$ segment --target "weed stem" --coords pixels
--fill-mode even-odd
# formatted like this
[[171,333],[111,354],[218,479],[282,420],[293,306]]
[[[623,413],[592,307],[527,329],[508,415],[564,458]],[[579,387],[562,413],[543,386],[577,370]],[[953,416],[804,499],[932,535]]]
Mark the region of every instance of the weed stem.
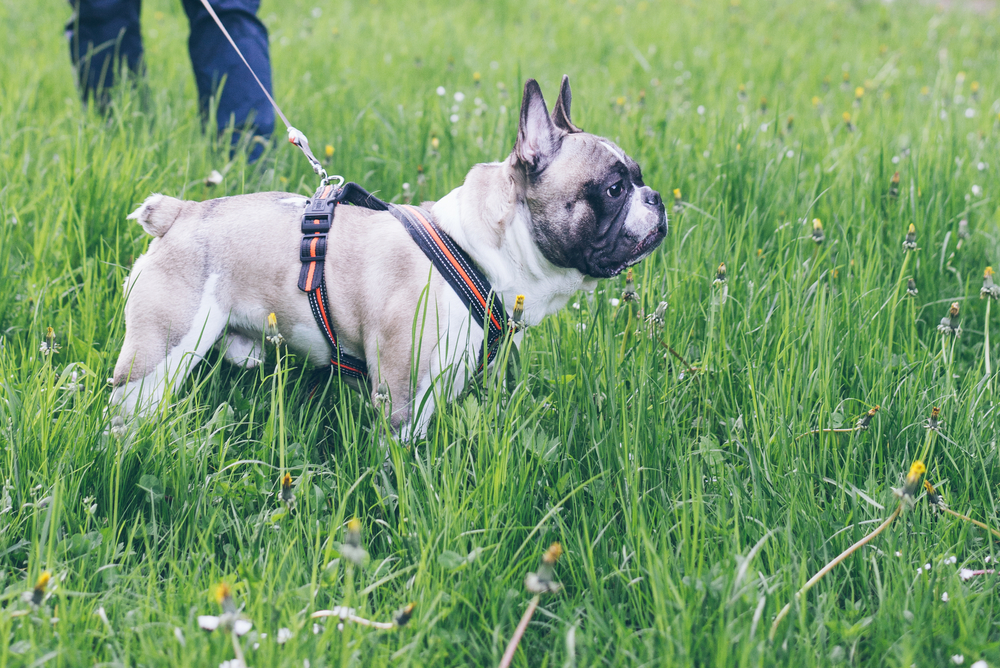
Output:
[[769,640],[773,641],[779,624],[790,611],[792,603],[800,598],[825,575],[854,552],[872,540],[887,528],[901,513],[903,506],[901,502],[892,514],[875,530],[848,548],[831,561],[806,582],[795,595],[793,600],[786,604],[776,617],[772,625],[769,635]]
[[517,627],[516,628],[500,661],[499,668],[508,668],[512,661],[519,642],[523,635],[540,601],[540,595],[536,594],[531,600]]

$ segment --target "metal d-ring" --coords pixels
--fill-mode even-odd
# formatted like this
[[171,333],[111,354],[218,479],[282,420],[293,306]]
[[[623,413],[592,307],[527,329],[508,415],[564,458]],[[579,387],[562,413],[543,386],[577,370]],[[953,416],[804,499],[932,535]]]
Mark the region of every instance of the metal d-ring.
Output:
[[332,180],[336,179],[339,182],[335,185],[339,189],[345,182],[345,178],[340,175],[327,175],[324,169],[321,185],[322,186],[328,185]]

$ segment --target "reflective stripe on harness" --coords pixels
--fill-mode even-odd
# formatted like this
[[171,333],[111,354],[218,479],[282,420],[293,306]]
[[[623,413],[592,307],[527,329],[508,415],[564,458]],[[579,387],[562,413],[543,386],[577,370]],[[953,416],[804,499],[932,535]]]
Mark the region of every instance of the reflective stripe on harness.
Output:
[[378,199],[353,182],[340,187],[324,184],[307,203],[301,225],[300,260],[302,264],[298,285],[299,289],[307,293],[315,320],[333,352],[329,365],[346,376],[367,382],[368,372],[365,361],[349,354],[340,347],[332,324],[326,295],[324,270],[328,236],[337,203],[347,203],[377,211],[387,211],[396,217],[460,298],[485,333],[486,342],[480,353],[478,371],[482,370],[494,360],[504,333],[508,330],[508,316],[488,280],[467,255],[434,221],[426,210],[408,205],[397,206]]

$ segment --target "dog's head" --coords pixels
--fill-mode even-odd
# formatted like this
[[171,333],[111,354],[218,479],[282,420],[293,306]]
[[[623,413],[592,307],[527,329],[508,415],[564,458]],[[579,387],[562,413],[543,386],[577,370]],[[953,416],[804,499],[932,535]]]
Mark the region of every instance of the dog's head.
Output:
[[525,85],[517,140],[510,160],[520,178],[519,188],[530,212],[534,240],[546,258],[557,266],[577,269],[585,275],[598,278],[614,276],[649,255],[665,237],[667,226],[665,210],[659,193],[644,184],[639,166],[619,147],[609,140],[582,131],[571,122],[571,94],[568,77],[564,75],[558,99],[550,117],[538,83],[530,78]]

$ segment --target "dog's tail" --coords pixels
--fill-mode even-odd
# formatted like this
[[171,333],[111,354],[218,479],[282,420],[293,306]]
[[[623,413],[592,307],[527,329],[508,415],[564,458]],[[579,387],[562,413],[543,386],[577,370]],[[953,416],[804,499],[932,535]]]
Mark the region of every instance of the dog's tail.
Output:
[[185,202],[178,199],[157,193],[149,196],[138,209],[128,215],[126,219],[137,220],[147,233],[155,237],[161,237],[168,231],[183,209]]

